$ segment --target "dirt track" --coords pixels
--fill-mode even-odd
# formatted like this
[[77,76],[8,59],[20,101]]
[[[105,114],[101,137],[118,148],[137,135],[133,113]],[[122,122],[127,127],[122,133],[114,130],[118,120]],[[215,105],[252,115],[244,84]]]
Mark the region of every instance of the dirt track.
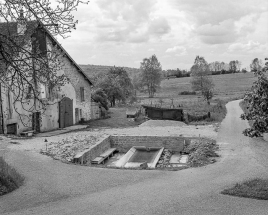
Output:
[[220,128],[217,139],[220,146],[221,159],[214,164],[205,167],[174,172],[162,171],[143,171],[102,169],[68,165],[39,154],[28,146],[28,152],[25,148],[14,145],[6,152],[5,156],[9,163],[16,167],[20,172],[26,176],[26,184],[16,191],[0,198],[0,214],[97,214],[101,215],[106,214],[124,215],[129,214],[162,214],[242,214],[267,214],[268,208],[267,201],[247,199],[227,196],[219,194],[221,190],[244,179],[255,177],[268,177],[268,144],[260,139],[252,139],[245,137],[241,134],[242,130],[248,126],[246,121],[241,121],[239,117],[242,112],[238,104],[239,100],[227,104],[228,113]]

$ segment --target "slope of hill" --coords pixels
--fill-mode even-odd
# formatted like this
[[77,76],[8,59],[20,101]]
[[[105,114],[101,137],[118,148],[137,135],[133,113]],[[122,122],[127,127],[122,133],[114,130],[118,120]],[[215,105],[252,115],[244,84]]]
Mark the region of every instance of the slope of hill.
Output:
[[[159,99],[162,99],[166,104],[170,104],[172,98],[175,105],[176,104],[181,104],[189,102],[198,102],[203,101],[203,97],[200,94],[196,95],[180,95],[181,92],[186,91],[192,91],[191,84],[191,77],[184,78],[164,79],[161,83],[161,89],[158,90],[154,98],[148,98],[148,94],[144,93],[139,93],[138,96],[146,103],[150,104],[150,103],[154,104],[158,103]],[[227,101],[232,100],[236,98],[242,98],[246,92],[250,90],[253,82],[257,80],[253,73],[236,73],[234,74],[216,75],[212,77],[215,85],[214,90],[214,95],[213,100],[219,99]]]
[[[89,77],[92,77],[97,74],[103,73],[107,73],[113,66],[94,65],[87,64],[89,65],[79,65],[83,70]],[[138,70],[140,69],[136,68],[123,67],[127,72],[131,78],[136,74],[140,71]]]

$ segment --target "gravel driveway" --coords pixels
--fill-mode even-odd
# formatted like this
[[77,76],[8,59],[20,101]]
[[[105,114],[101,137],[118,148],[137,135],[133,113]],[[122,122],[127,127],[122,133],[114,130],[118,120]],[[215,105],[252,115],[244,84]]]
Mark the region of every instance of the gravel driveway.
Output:
[[[247,122],[240,120],[239,116],[242,112],[239,106],[239,101],[234,101],[227,104],[227,115],[221,125],[217,139],[220,146],[221,157],[218,162],[204,167],[172,172],[173,171],[158,171],[146,170],[142,171],[132,170],[120,170],[92,168],[65,164],[42,155],[36,153],[40,147],[38,143],[34,152],[31,147],[17,146],[10,147],[5,156],[8,162],[18,169],[26,178],[26,184],[19,189],[5,196],[0,197],[0,214],[58,214],[101,215],[108,214],[121,215],[133,214],[137,215],[164,214],[225,214],[239,214],[243,215],[250,214],[267,214],[268,208],[268,201],[232,197],[219,194],[220,191],[234,183],[253,177],[268,177],[268,144],[260,139],[250,139],[241,134],[242,130],[248,126]],[[194,132],[200,132],[199,128]],[[6,146],[2,144],[2,149]]]

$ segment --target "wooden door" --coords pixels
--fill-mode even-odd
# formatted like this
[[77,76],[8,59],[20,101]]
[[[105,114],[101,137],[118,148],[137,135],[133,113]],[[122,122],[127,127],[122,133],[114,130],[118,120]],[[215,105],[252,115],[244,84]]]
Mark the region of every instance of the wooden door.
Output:
[[67,97],[66,97],[62,99],[59,104],[59,127],[62,128],[63,128],[74,125],[73,124],[73,100]]
[[17,133],[17,124],[15,123],[11,124],[8,124],[7,127],[7,134],[12,134],[16,135]]
[[41,129],[41,113],[39,112],[34,112],[32,115],[32,130],[34,130],[39,133],[40,133]]

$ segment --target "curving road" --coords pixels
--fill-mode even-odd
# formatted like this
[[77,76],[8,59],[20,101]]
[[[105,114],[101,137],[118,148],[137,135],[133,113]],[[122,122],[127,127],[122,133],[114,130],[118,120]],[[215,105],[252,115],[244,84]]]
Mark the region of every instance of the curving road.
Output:
[[17,169],[26,176],[26,183],[20,189],[0,198],[0,214],[36,214],[58,214],[101,215],[108,214],[121,215],[180,214],[215,214],[268,215],[268,205],[267,201],[233,197],[219,194],[221,190],[247,178],[260,177],[268,177],[268,144],[260,139],[251,139],[242,135],[242,130],[248,126],[247,121],[241,121],[239,117],[242,111],[237,100],[227,104],[227,116],[223,121],[220,128],[217,141],[220,146],[221,159],[214,164],[205,167],[172,172],[173,171],[144,171],[101,169],[70,165],[59,162],[31,151],[6,150],[5,158]]

